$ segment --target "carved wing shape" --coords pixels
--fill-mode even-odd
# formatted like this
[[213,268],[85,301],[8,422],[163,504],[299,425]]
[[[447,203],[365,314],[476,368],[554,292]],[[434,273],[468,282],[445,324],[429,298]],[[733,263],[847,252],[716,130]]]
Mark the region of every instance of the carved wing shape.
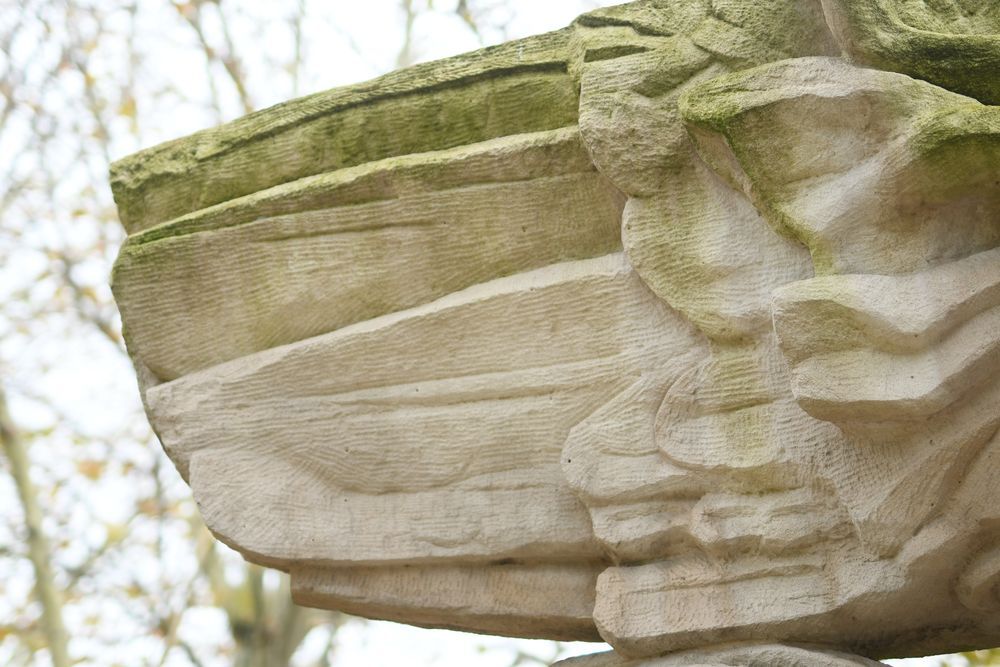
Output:
[[193,491],[214,534],[254,560],[291,571],[297,600],[370,616],[502,634],[569,639],[598,639],[592,618],[595,582],[605,556],[592,534],[588,512],[563,479],[559,456],[569,430],[651,369],[684,360],[691,330],[641,283],[621,253],[620,220],[624,197],[592,164],[576,125],[578,98],[567,64],[567,31],[396,74],[367,85],[299,100],[156,149],[115,165],[115,193],[130,235],[115,266],[114,287],[151,422]]
[[[628,170],[644,171],[640,188],[695,162],[676,111],[676,98],[687,83],[777,58],[834,50],[816,2],[769,1],[744,12],[739,2],[649,1],[593,12],[570,29],[394,74],[364,85],[304,98],[139,154],[115,165],[111,177],[122,220],[130,234],[115,266],[114,287],[149,417],[168,454],[191,485],[210,529],[254,561],[290,570],[297,600],[370,616],[501,634],[570,639],[598,639],[593,616],[597,575],[621,554],[647,553],[659,537],[608,547],[621,530],[622,512],[598,507],[642,481],[646,459],[634,456],[636,426],[650,432],[663,391],[707,353],[703,336],[663,300],[674,274],[655,278],[667,264],[644,260],[640,233],[627,258],[622,239],[622,211],[633,184],[616,168],[621,130],[647,135]],[[719,291],[734,296],[762,278],[750,252],[740,251]],[[616,442],[614,475],[591,455],[574,462],[574,442]],[[766,311],[736,299],[733,322],[766,325]],[[687,482],[669,470],[639,494]],[[788,275],[800,275],[806,255],[792,250]],[[601,124],[619,100],[628,106],[618,123]],[[584,436],[563,447],[575,426]],[[626,101],[622,82],[635,89]],[[656,523],[657,511],[638,520]]]

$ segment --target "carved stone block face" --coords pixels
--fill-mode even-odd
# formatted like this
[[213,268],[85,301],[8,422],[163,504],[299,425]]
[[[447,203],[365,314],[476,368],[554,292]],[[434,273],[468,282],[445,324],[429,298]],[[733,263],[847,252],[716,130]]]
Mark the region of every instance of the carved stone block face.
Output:
[[[711,634],[741,640],[772,636],[832,642],[852,632],[859,651],[884,641],[887,625],[901,629],[934,608],[936,619],[969,613],[954,604],[953,587],[966,558],[991,531],[981,529],[997,516],[985,481],[995,470],[987,453],[1000,421],[997,369],[1000,185],[999,116],[996,109],[903,75],[861,69],[832,58],[798,58],[714,78],[684,91],[675,110],[690,132],[689,152],[662,192],[634,193],[623,216],[625,248],[646,283],[704,334],[706,349],[693,365],[649,390],[661,397],[648,445],[659,465],[643,464],[643,492],[600,494],[599,485],[564,466],[589,502],[596,532],[623,565],[604,572],[599,581],[595,618],[615,646],[636,655],[687,646]],[[608,414],[577,427],[569,440],[575,466],[598,471],[633,453],[607,445]],[[795,600],[762,609],[761,600]],[[670,478],[684,478],[686,485],[666,488]],[[607,520],[631,511],[630,521]],[[962,533],[971,541],[955,549]]]
[[[1000,119],[998,79],[1000,16],[989,2],[921,3],[902,0],[648,0],[589,13],[563,31],[394,74],[369,84],[292,102],[140,154],[115,165],[112,186],[129,236],[116,265],[114,286],[150,420],[217,535],[254,561],[289,570],[298,602],[411,623],[518,636],[606,640],[624,657],[643,657],[734,641],[802,641],[870,655],[912,655],[991,645],[999,641],[1000,509],[995,490],[1000,455]],[[752,664],[800,663],[802,648],[732,649]]]

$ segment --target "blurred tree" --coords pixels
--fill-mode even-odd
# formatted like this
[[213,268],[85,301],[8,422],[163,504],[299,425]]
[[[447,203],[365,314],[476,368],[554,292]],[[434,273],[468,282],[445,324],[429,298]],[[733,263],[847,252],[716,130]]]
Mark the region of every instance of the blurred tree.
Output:
[[35,489],[30,477],[30,467],[27,457],[27,453],[17,428],[8,414],[5,396],[0,386],[0,443],[9,462],[11,472],[24,515],[25,540],[29,558],[33,567],[35,583],[35,594],[42,608],[42,626],[53,667],[67,667],[71,664],[68,655],[68,640],[63,622],[61,593],[56,589],[51,569],[49,544],[42,527],[42,517]]

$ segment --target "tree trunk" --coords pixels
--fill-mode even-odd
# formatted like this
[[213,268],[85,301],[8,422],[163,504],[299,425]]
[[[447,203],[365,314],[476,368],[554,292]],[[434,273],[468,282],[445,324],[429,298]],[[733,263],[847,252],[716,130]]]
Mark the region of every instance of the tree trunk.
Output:
[[29,555],[35,574],[35,591],[42,608],[42,624],[50,653],[53,667],[67,667],[71,665],[67,648],[68,640],[62,617],[62,602],[60,593],[55,585],[50,562],[50,549],[42,529],[42,515],[29,472],[30,465],[26,449],[8,412],[4,392],[0,387],[0,442],[10,462],[12,474],[24,513]]

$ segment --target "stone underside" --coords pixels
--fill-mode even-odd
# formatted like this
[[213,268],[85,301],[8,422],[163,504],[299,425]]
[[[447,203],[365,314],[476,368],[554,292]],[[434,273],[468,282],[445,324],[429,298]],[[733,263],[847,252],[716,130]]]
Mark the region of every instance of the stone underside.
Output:
[[856,656],[815,647],[758,643],[720,645],[710,648],[684,651],[657,658],[629,660],[620,657],[611,652],[573,658],[555,663],[554,667],[848,667],[870,667],[885,666],[883,663]]
[[1000,114],[1000,11],[988,0],[648,0],[591,12],[564,30],[387,75],[373,82],[302,98],[134,155],[113,166],[112,187],[128,237],[115,266],[113,285],[149,419],[215,534],[250,560],[289,571],[297,602],[418,625],[514,636],[609,642],[617,653],[564,663],[569,667],[666,667],[674,665],[866,665],[872,661],[805,647],[818,644],[872,657],[937,653],[1000,644],[1000,505],[993,499],[1000,454]]

